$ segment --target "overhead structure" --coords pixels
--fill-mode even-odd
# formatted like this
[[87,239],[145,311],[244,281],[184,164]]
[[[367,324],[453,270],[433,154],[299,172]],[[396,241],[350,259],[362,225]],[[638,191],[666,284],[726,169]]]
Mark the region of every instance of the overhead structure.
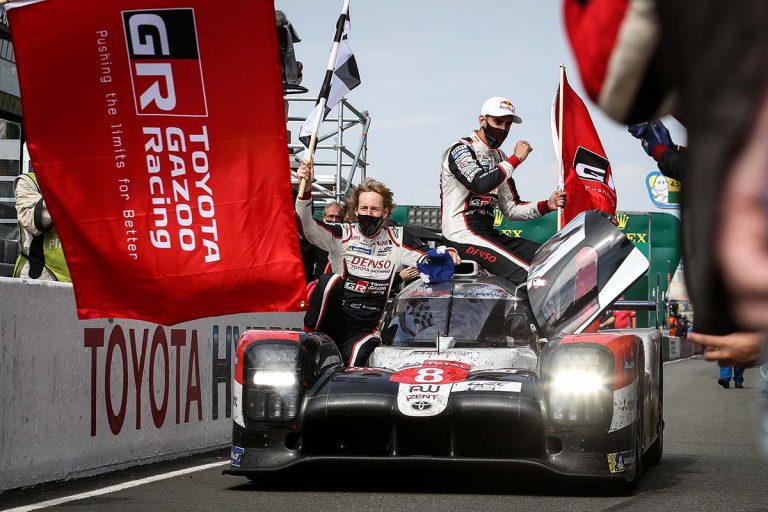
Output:
[[[336,115],[330,114],[322,123],[320,132],[318,136],[314,159],[315,173],[315,181],[312,185],[312,195],[316,205],[323,206],[332,202],[344,202],[345,198],[359,181],[365,179],[368,165],[367,156],[368,133],[372,118],[367,111],[358,109],[343,97],[336,109]],[[299,167],[306,149],[304,145],[293,140],[292,133],[298,134],[298,128],[306,119],[309,112],[317,101],[318,97],[296,96],[285,96],[289,112],[298,110],[291,105],[299,104],[307,110],[307,115],[288,115],[289,139],[289,155],[291,168],[295,170]],[[293,174],[292,183],[297,186],[298,178]],[[359,179],[355,178],[359,169]]]

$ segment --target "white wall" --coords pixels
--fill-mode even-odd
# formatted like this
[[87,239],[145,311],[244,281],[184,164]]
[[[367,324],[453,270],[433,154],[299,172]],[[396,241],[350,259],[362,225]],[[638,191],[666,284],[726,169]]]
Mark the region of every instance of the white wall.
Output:
[[[187,322],[170,328],[139,321],[113,320],[77,321],[72,285],[0,278],[0,490],[106,471],[125,466],[188,454],[229,443],[231,428],[227,390],[235,360],[234,346],[240,333],[248,327],[300,327],[302,314],[243,314]],[[231,354],[227,362],[227,345]]]

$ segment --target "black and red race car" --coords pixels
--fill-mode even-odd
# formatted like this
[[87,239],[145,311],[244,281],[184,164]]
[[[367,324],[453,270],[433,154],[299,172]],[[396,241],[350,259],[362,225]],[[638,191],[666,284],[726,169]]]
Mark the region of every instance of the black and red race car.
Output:
[[379,345],[365,367],[345,367],[333,341],[321,333],[252,330],[244,332],[238,344],[233,403],[233,430],[230,474],[257,477],[311,464],[430,467],[536,468],[560,475],[637,482],[644,462],[659,463],[662,454],[663,434],[661,339],[658,329],[634,329],[589,334],[599,316],[649,268],[647,260],[603,214],[585,211],[540,248],[530,268],[526,292],[471,265],[469,270],[442,284],[412,283],[397,296],[386,313]]

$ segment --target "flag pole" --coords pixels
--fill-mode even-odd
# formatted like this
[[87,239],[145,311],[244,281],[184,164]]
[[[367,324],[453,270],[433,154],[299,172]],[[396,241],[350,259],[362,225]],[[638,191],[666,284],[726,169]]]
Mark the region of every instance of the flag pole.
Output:
[[[319,126],[322,121],[322,114],[320,114],[316,119],[311,135],[305,158],[310,164],[313,162],[314,152],[317,142]],[[301,177],[299,184],[298,197],[303,197],[307,184],[307,180]],[[325,109],[325,98],[320,99],[320,113]],[[335,63],[335,56],[334,61]]]
[[[340,42],[344,27],[344,19],[348,16],[350,0],[344,0],[341,16],[337,25],[333,43],[330,54],[325,77],[321,89],[317,105],[320,106],[311,134],[310,142],[307,151],[305,160],[312,163],[317,140],[317,135],[324,116],[325,107],[330,91],[331,83],[336,64]],[[303,197],[307,184],[306,180],[302,178],[299,184],[298,197]]]
[[[559,99],[558,122],[558,135],[559,141],[558,164],[558,184],[564,183],[563,180],[563,108],[565,67],[562,63],[560,66],[560,72]],[[557,213],[557,231],[559,232],[562,228],[562,208],[558,206]]]

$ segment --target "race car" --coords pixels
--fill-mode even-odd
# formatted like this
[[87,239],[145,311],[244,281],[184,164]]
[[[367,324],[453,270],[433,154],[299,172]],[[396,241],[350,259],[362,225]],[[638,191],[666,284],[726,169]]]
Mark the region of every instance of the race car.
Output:
[[598,212],[582,213],[539,249],[529,269],[527,291],[472,265],[449,281],[432,285],[416,281],[401,291],[388,308],[381,333],[381,344],[372,354],[366,367],[345,367],[334,342],[322,333],[253,330],[244,332],[239,340],[234,380],[231,464],[226,473],[255,479],[294,468],[332,464],[370,467],[493,468],[516,470],[537,469],[565,477],[586,477],[635,484],[642,474],[643,462],[659,463],[663,448],[663,422],[660,335],[658,329],[632,329],[591,333],[601,314],[648,269],[648,261],[610,220]]

